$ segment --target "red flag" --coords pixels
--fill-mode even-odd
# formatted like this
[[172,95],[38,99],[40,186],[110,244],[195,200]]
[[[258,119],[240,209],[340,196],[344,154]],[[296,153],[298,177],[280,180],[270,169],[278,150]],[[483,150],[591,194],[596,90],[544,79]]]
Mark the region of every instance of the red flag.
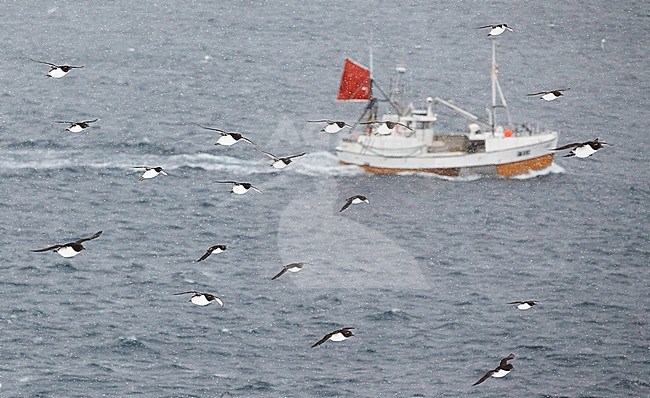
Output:
[[337,100],[371,100],[371,81],[370,70],[363,66],[347,58],[346,58],[340,85],[338,96]]

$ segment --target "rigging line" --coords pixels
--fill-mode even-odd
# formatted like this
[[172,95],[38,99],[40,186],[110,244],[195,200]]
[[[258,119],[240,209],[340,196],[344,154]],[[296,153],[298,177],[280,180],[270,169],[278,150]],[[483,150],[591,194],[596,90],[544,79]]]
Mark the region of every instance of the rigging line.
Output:
[[[367,82],[370,87],[371,85],[372,78],[364,78],[364,79],[354,92],[353,92],[351,96],[353,97],[357,95],[355,94],[358,94],[360,90],[362,90],[366,84]],[[371,92],[371,87],[370,90]]]
[[350,130],[350,133],[354,132],[355,129],[365,117],[368,112],[371,111],[374,106],[375,106],[376,100],[375,98],[371,98],[366,106],[362,114],[352,126]]
[[390,98],[381,87],[373,78],[371,82],[375,84],[383,96],[384,96],[385,100],[389,102],[393,108],[397,111],[400,116],[404,116],[402,110],[397,103],[391,100]]
[[388,158],[401,158],[410,157],[422,151],[425,147],[426,149],[427,145],[422,145],[417,147],[413,147],[411,152],[407,154],[393,155],[389,155],[377,152],[377,151],[370,149],[372,145],[368,144],[363,144],[362,142],[361,146],[368,150],[367,151],[380,156]]
[[502,107],[505,108],[509,126],[512,126],[512,122],[511,117],[507,103],[498,79],[497,77],[496,82],[497,90],[500,97],[502,103]]

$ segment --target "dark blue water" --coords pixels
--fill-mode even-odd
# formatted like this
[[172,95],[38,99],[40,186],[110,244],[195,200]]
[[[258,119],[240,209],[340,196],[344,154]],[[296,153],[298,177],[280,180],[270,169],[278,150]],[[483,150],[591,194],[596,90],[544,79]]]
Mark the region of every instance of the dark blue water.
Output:
[[[549,2],[527,6],[516,2],[261,2],[109,2],[4,2],[2,9],[0,143],[0,397],[121,396],[164,397],[216,397],[226,391],[237,397],[427,397],[450,396],[585,397],[644,397],[650,394],[648,193],[648,40],[650,11],[646,2]],[[441,96],[481,115],[489,99],[489,41],[477,26],[503,21],[515,28],[499,40],[500,79],[516,122],[538,122],[560,131],[560,144],[599,138],[615,145],[586,160],[559,158],[551,171],[522,179],[463,179],[450,181],[429,176],[376,176],[338,165],[333,151],[339,137],[318,135],[318,126],[304,122],[316,118],[355,119],[362,105],[334,102],[344,56],[366,63],[372,42],[376,78],[387,87],[396,63],[406,63],[408,95],[419,105],[426,96]],[[261,148],[281,155],[309,152],[285,170],[274,173],[269,161],[244,143],[224,149],[212,145],[217,138],[194,123],[246,132]],[[104,234],[73,259],[31,250],[84,237],[102,229]],[[199,307],[172,293],[195,289],[219,294],[226,307]],[[470,386],[509,353],[516,354],[509,376]],[[86,66],[59,80],[44,78],[48,68],[29,59]],[[310,349],[325,334],[343,326],[355,326],[355,338]],[[264,192],[235,196],[215,180],[250,180]],[[137,183],[139,173],[129,167],[143,164],[165,167],[170,176]],[[541,89],[572,87],[560,100],[548,103],[524,95]],[[101,118],[81,135],[70,134],[54,120],[84,120]],[[443,128],[463,128],[465,122],[443,109],[437,109]],[[306,261],[304,271],[270,281],[284,264]],[[346,197],[364,193],[371,202],[338,213]],[[228,251],[194,263],[210,245],[228,244]],[[540,300],[539,305],[525,312],[504,303],[525,299]]]

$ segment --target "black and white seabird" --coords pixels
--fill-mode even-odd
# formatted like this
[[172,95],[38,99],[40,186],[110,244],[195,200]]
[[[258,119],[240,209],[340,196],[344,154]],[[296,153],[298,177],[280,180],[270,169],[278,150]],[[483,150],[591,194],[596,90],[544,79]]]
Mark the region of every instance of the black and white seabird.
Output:
[[242,195],[246,193],[251,189],[259,193],[262,193],[258,188],[247,182],[225,181],[215,181],[218,183],[234,184],[231,190],[231,193]]
[[490,33],[489,31],[488,36],[497,36],[503,33],[507,30],[510,31],[514,31],[504,23],[500,24],[494,25],[487,25],[479,27],[478,29],[491,28]]
[[145,171],[141,176],[138,181],[144,181],[142,180],[154,178],[160,174],[167,176],[168,174],[164,171],[162,167],[157,167],[139,166],[135,166],[131,168],[138,169],[144,169]]
[[190,301],[195,305],[204,306],[209,305],[213,301],[217,302],[223,308],[224,304],[220,298],[216,296],[209,293],[204,293],[196,291],[185,291],[187,292],[175,293],[174,295],[194,294],[193,295]]
[[345,205],[341,208],[340,212],[342,212],[347,209],[350,205],[364,203],[369,204],[369,202],[366,196],[360,195],[355,195],[347,199]]
[[569,88],[565,89],[561,89],[548,91],[542,91],[534,93],[528,94],[526,95],[529,96],[534,96],[541,95],[541,97],[540,98],[546,101],[551,101],[556,99],[563,95],[561,91],[567,91],[571,89]]
[[271,279],[275,280],[282,276],[282,275],[288,271],[293,273],[301,271],[303,267],[304,263],[300,262],[295,262],[297,263],[292,263],[285,266],[284,266],[282,270]]
[[214,253],[217,254],[224,252],[227,248],[227,246],[225,245],[215,245],[206,250],[208,251],[206,251],[205,255],[204,253],[201,258],[196,261],[199,262],[204,260]]
[[310,347],[314,348],[318,346],[329,340],[336,342],[344,341],[353,336],[352,329],[355,329],[352,327],[344,327],[344,328],[337,330],[327,334],[320,340]]
[[85,66],[77,66],[61,65],[61,66],[47,62],[40,61],[32,59],[31,60],[38,63],[46,64],[50,66],[51,70],[47,73],[47,77],[50,77],[58,79],[63,77],[69,73],[71,69],[79,68],[83,68]]
[[521,310],[526,310],[532,308],[535,304],[536,306],[537,301],[529,300],[531,301],[517,301],[506,303],[509,304],[516,304],[518,309]]
[[213,131],[218,132],[221,136],[214,145],[230,146],[235,144],[241,140],[249,143],[255,145],[252,141],[245,137],[239,132],[227,132],[223,130],[215,128],[208,127],[197,124],[201,128]]
[[64,258],[74,257],[86,248],[81,244],[84,242],[98,238],[102,233],[104,231],[99,231],[92,236],[87,238],[83,238],[76,241],[60,245],[56,245],[41,249],[33,250],[31,252],[36,252],[55,251]]
[[493,370],[488,371],[484,376],[471,386],[475,386],[482,383],[486,380],[491,377],[499,378],[503,377],[509,373],[514,367],[507,362],[515,358],[515,354],[511,354],[505,358],[501,359],[499,366]]
[[359,124],[366,124],[364,125],[373,124],[378,124],[379,126],[377,129],[375,134],[380,135],[389,135],[395,131],[396,126],[401,126],[413,132],[413,129],[403,123],[390,121],[370,121],[368,122],[362,122]]
[[343,121],[338,121],[330,120],[324,119],[326,120],[308,120],[308,122],[321,123],[326,123],[326,125],[321,131],[331,134],[335,134],[347,127],[351,128],[353,127]]
[[55,123],[61,123],[70,124],[70,126],[66,129],[69,131],[73,133],[79,133],[83,131],[87,128],[88,128],[90,123],[94,123],[100,119],[95,119],[93,120],[89,120],[80,122],[68,121],[55,121]]
[[557,151],[566,149],[573,148],[569,153],[562,157],[570,157],[575,156],[579,158],[586,158],[592,155],[602,148],[606,145],[610,146],[612,145],[602,141],[599,141],[597,137],[595,140],[581,143],[572,143],[556,148],[550,150]]
[[269,166],[279,169],[282,169],[286,167],[291,163],[293,158],[304,156],[306,152],[296,155],[285,157],[278,157],[270,153],[254,148],[259,152],[263,153],[275,161]]

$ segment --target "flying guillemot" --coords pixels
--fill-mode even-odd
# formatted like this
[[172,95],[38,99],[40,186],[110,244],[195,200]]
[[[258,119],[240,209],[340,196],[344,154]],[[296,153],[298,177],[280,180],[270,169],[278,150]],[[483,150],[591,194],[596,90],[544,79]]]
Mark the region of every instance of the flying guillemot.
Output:
[[76,241],[64,244],[54,245],[43,249],[31,250],[35,252],[56,251],[60,256],[67,258],[74,257],[86,248],[81,244],[83,243],[97,238],[101,235],[103,231],[99,231],[90,237],[80,239]]

